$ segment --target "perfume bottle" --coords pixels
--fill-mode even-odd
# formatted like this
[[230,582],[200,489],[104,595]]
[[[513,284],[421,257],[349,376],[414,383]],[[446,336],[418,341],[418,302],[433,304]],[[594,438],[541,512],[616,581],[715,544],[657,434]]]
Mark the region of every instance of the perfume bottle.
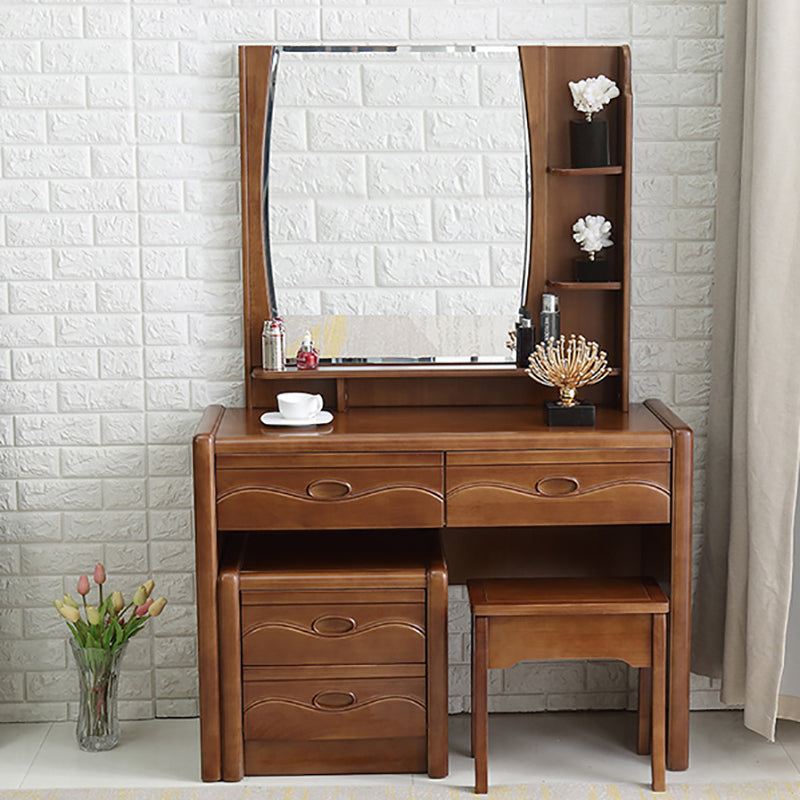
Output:
[[285,335],[284,328],[281,318],[276,318],[269,320],[265,320],[262,332],[262,365],[265,370],[285,371]]
[[542,295],[542,307],[540,315],[540,341],[545,342],[552,338],[557,339],[560,337],[560,314],[558,300],[558,295],[546,293]]
[[525,368],[529,366],[529,359],[533,349],[534,337],[534,329],[532,323],[530,311],[526,306],[519,309],[519,317],[515,327],[516,357],[516,367]]
[[318,368],[319,358],[319,351],[313,344],[311,337],[310,331],[306,331],[303,338],[301,345],[297,353],[296,360],[298,370],[312,370]]

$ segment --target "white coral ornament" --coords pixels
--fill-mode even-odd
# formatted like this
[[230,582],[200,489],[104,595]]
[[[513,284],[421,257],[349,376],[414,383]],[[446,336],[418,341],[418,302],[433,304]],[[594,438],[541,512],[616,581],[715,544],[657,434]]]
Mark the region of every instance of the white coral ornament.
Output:
[[573,238],[589,256],[590,260],[594,260],[596,254],[606,247],[611,246],[613,242],[610,237],[612,223],[601,215],[588,215],[577,220],[572,227],[573,233]]
[[574,107],[579,111],[585,114],[586,120],[591,122],[593,114],[598,112],[613,99],[619,96],[619,89],[614,81],[601,74],[600,75],[575,82],[569,82],[569,87],[572,94]]

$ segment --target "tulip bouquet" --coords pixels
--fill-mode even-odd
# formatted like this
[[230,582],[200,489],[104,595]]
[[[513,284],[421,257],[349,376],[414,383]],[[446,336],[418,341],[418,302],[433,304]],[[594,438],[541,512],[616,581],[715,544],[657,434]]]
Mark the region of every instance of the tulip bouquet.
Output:
[[129,640],[141,630],[149,618],[159,616],[168,601],[162,596],[155,600],[150,597],[155,582],[150,580],[138,587],[131,602],[126,604],[120,591],[115,591],[104,598],[103,591],[106,575],[103,565],[97,562],[94,572],[94,581],[99,589],[99,602],[96,606],[88,603],[87,596],[91,590],[88,575],[81,575],[76,588],[83,601],[84,619],[77,601],[66,592],[61,600],[55,600],[54,605],[66,621],[73,635],[70,643],[78,668],[80,696],[79,703],[79,714],[76,732],[80,748],[89,751],[108,750],[117,745],[119,738],[119,724],[117,710],[117,691],[119,664]]
[[[99,588],[99,604],[95,606],[87,603],[90,587],[88,575],[80,575],[76,590],[82,597],[86,621],[81,617],[79,605],[70,594],[65,593],[62,600],[55,600],[54,605],[66,620],[76,642],[81,647],[91,647],[114,651],[141,630],[148,618],[158,616],[168,602],[163,596],[153,600],[150,596],[155,583],[152,579],[141,585],[134,594],[132,601],[126,604],[120,591],[115,591],[104,599],[102,589],[107,577],[102,563],[96,563],[93,579]],[[127,621],[124,616],[130,611]]]

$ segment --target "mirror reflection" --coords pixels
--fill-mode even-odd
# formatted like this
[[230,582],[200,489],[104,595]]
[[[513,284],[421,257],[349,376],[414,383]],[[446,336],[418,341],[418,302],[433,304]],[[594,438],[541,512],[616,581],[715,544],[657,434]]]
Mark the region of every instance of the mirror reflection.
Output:
[[310,330],[323,358],[357,358],[462,360],[512,360],[505,345],[524,297],[528,240],[527,139],[517,48],[418,48],[368,50],[281,48],[277,61],[269,145],[268,220],[271,271],[277,310],[287,326],[287,355],[294,355],[305,330]]

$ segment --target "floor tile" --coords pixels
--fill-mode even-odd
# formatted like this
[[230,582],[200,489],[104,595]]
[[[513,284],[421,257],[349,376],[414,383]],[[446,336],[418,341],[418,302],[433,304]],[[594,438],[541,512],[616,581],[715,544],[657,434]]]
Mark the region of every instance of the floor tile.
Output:
[[51,727],[52,723],[2,723],[0,727],[0,750],[2,754],[0,772],[0,789],[6,789],[19,788],[35,758]]
[[[709,781],[735,781],[781,780],[800,781],[800,772],[779,743],[768,741],[744,726],[742,711],[708,711],[692,713],[690,729],[690,768],[684,775],[694,783]],[[674,773],[677,777],[682,773]]]
[[800,772],[800,722],[785,720],[778,720],[776,728],[776,739],[781,745],[792,760],[794,765]]
[[199,721],[195,719],[169,719],[146,721],[122,721],[120,742],[114,750],[100,753],[88,753],[79,750],[75,737],[75,722],[54,723],[35,759],[21,788],[44,788],[178,786],[196,784],[199,780]]

